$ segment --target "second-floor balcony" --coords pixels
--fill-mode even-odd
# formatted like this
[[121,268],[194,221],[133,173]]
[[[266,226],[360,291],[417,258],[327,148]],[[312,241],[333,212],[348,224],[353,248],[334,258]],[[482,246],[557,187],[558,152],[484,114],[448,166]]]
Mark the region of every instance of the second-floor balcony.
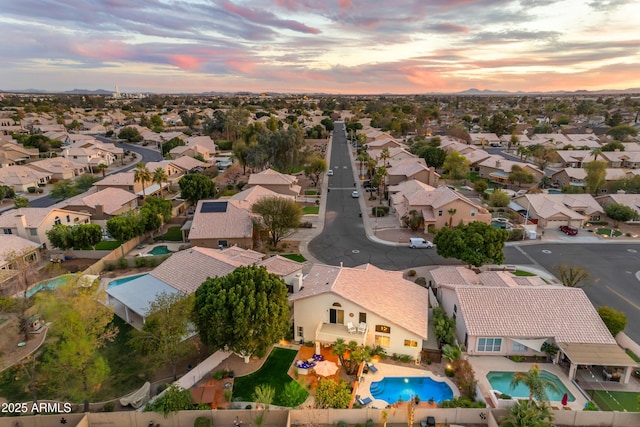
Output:
[[315,340],[321,343],[334,343],[339,338],[343,339],[347,344],[350,341],[355,341],[360,345],[365,345],[368,328],[367,324],[361,325],[352,324],[351,328],[348,324],[328,323],[320,322],[316,330]]

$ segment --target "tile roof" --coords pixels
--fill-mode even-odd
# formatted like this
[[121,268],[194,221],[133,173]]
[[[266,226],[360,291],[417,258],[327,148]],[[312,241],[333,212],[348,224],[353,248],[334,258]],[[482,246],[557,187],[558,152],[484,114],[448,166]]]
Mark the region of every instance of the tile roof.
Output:
[[594,213],[602,213],[603,209],[593,197],[589,194],[543,194],[527,194],[515,198],[514,201],[521,206],[527,206],[534,211],[537,216],[544,219],[550,218],[555,215],[563,215],[569,218],[580,219],[584,219],[585,215],[579,213],[575,210],[582,210],[586,215],[590,215]]
[[230,197],[230,200],[238,200],[246,202],[252,205],[258,201],[266,197],[282,197],[289,198],[295,200],[295,196],[291,195],[284,195],[273,191],[267,188],[260,185],[256,185],[256,186],[248,188]]
[[58,208],[49,207],[45,208],[32,208],[28,207],[26,208],[14,209],[6,212],[0,215],[0,227],[16,228],[18,221],[17,217],[24,214],[27,228],[37,228],[48,215],[56,213],[60,215],[72,214],[75,215],[84,215],[90,218],[90,214],[81,213]]
[[595,309],[582,289],[552,286],[502,287],[458,286],[455,290],[468,334],[472,336],[491,337],[509,337],[532,338],[554,337],[557,343],[583,343],[612,344],[616,343]]
[[460,285],[465,284],[469,285],[480,284],[478,276],[475,272],[465,267],[460,266],[456,267],[446,266],[442,266],[430,271],[433,280],[436,285],[444,285],[449,284]]
[[188,171],[198,167],[206,167],[207,164],[189,156],[183,156],[176,159],[171,160],[170,162],[177,167],[183,170]]
[[135,185],[134,172],[123,172],[109,175],[108,175],[100,181],[96,183],[96,186],[112,186],[110,185],[120,186],[125,185],[130,186]]
[[314,265],[305,278],[302,290],[290,296],[291,301],[308,298],[325,293],[333,293],[342,297],[426,339],[427,335],[428,312],[428,290],[403,278],[401,272],[388,271],[382,270],[370,264],[366,264],[358,267],[339,267],[323,265]]
[[[222,201],[218,200],[200,200],[197,204],[191,228],[189,234],[189,239],[232,238],[249,238],[253,236],[253,217],[249,210],[249,206],[241,201],[233,200]],[[226,212],[202,212],[202,205],[207,202],[226,203]]]
[[258,265],[265,266],[269,272],[276,274],[280,276],[286,276],[302,270],[305,264],[280,256],[281,255],[276,255],[267,258],[259,262],[258,261]]
[[272,169],[267,169],[259,173],[251,174],[248,180],[248,185],[282,185],[297,184],[298,179],[294,176],[280,173]]
[[29,163],[29,167],[35,167],[51,173],[61,173],[71,169],[77,170],[86,168],[83,164],[66,159],[63,157],[58,157],[56,158],[49,158]]
[[31,184],[37,182],[41,179],[45,179],[50,176],[50,174],[32,169],[26,166],[17,165],[13,165],[0,168],[0,180],[3,184],[11,186],[16,185]]
[[94,209],[98,205],[103,205],[103,213],[110,214],[115,212],[132,201],[137,199],[136,195],[128,191],[115,187],[107,187],[102,190],[98,191],[96,187],[92,187],[89,192],[63,200],[55,205],[61,208],[73,205],[83,205]]
[[389,176],[403,176],[410,177],[421,171],[428,170],[429,168],[426,164],[425,160],[421,158],[407,158],[409,159],[396,160],[390,159],[388,163],[392,166],[387,168],[387,172]]
[[10,235],[3,235],[0,241],[0,266],[4,265],[11,259],[6,259],[13,251],[17,254],[23,253],[23,251],[32,250],[38,249],[41,245],[24,238],[12,234]]

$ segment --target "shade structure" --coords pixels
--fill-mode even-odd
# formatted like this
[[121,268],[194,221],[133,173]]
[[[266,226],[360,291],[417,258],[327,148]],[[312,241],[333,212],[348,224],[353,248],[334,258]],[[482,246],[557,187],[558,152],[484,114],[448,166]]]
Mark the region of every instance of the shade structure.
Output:
[[323,361],[317,362],[313,369],[317,375],[324,376],[324,377],[334,375],[339,369],[335,362],[324,360]]

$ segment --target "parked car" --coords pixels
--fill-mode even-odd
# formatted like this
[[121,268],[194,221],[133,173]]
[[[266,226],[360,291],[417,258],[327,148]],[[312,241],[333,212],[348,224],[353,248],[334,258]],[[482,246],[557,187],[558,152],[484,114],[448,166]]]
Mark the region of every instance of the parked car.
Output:
[[327,172],[328,177],[329,176],[333,176],[334,174],[334,173],[333,169],[329,169]]
[[351,195],[353,199],[354,198],[359,198],[359,194],[360,195],[358,191],[353,191]]
[[422,238],[410,238],[409,247],[412,248],[431,248],[433,247],[433,243],[429,241]]
[[563,225],[559,227],[560,230],[568,235],[573,236],[577,235],[578,234],[578,230],[576,227],[568,225]]

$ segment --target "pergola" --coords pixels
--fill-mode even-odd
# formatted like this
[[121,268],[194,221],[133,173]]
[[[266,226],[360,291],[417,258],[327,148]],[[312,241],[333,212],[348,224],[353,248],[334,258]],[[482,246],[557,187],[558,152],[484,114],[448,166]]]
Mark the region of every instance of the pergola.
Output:
[[577,367],[580,365],[598,365],[625,368],[625,373],[621,381],[625,384],[629,382],[633,369],[638,365],[618,344],[599,344],[577,343],[558,343],[561,353],[565,355],[570,361],[569,379],[575,379]]

